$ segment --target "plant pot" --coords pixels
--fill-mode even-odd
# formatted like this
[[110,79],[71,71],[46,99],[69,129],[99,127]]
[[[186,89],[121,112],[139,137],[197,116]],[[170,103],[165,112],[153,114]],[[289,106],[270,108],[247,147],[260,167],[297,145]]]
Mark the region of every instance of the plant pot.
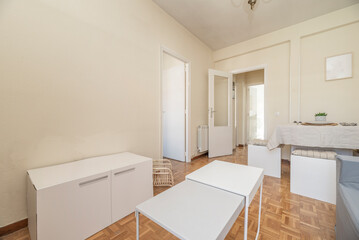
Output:
[[326,116],[315,116],[315,121],[319,121],[324,122],[326,121]]

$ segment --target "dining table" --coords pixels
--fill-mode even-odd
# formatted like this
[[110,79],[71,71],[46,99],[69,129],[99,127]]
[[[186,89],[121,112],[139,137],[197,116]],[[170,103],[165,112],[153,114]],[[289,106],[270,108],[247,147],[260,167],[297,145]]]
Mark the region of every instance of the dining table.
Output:
[[348,149],[352,150],[359,149],[359,126],[324,125],[324,126],[319,125],[317,126],[313,125],[293,124],[285,124],[283,125],[278,125],[275,129],[268,141],[267,148],[270,150],[274,149],[283,144],[286,145],[298,146],[313,147],[325,148],[342,149]]

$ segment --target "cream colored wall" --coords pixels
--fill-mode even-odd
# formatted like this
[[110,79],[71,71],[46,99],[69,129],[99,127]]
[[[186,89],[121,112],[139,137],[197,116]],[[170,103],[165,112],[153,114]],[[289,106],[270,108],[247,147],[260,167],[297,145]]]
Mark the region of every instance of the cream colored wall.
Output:
[[[289,63],[289,43],[286,42],[270,48],[267,48],[250,53],[215,62],[215,68],[220,70],[231,71],[239,69],[244,69],[255,66],[266,65],[266,77],[267,75],[265,86],[265,132],[269,135],[278,124],[287,123],[289,120]],[[255,82],[257,78],[252,78],[255,80],[249,80]],[[276,115],[277,111],[280,115]],[[243,131],[241,135],[245,134]]]
[[[301,120],[306,121],[313,120],[313,113],[320,111],[328,111],[328,120],[339,121],[352,121],[359,122],[359,112],[354,110],[355,104],[358,100],[358,95],[353,92],[358,90],[358,77],[355,72],[358,67],[357,58],[359,30],[358,26],[359,18],[359,3],[352,6],[258,37],[214,52],[215,69],[230,71],[262,64],[267,64],[268,68],[267,78],[268,86],[265,99],[268,109],[265,114],[266,116],[269,136],[277,124],[291,122],[295,120]],[[354,52],[353,63],[354,75],[353,79],[324,82],[324,57],[331,56],[348,52]],[[279,111],[279,116],[275,115]]]
[[93,156],[128,151],[155,158],[160,157],[160,45],[166,46],[191,61],[192,115],[191,125],[192,133],[191,137],[192,155],[196,154],[196,131],[198,124],[207,124],[207,91],[208,85],[207,72],[212,63],[212,51],[151,1],[143,0],[111,0],[107,1],[93,0],[82,1],[66,0],[59,1],[51,0],[1,0],[0,5],[0,105],[1,112],[0,157],[0,227],[26,218],[26,170],[75,160]]
[[245,80],[247,85],[253,85],[264,84],[264,71],[262,68],[261,70],[257,70],[244,73],[245,75]]
[[[327,121],[344,122],[359,122],[359,112],[357,103],[359,103],[359,70],[359,21],[345,26],[305,37],[301,39],[301,71],[300,94],[300,112],[302,121],[314,121],[314,114],[318,112],[327,112]],[[349,52],[353,53],[353,78],[330,81],[325,81],[325,58],[331,56]]]

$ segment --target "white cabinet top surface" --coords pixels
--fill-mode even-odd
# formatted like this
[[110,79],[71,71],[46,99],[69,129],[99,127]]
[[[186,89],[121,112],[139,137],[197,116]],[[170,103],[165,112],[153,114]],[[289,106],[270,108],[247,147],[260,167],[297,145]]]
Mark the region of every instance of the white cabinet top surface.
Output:
[[208,240],[215,239],[223,239],[230,226],[235,220],[244,206],[244,197],[202,184],[187,180],[140,204],[136,208],[140,213],[146,216],[173,234],[181,239],[191,240],[204,239]]
[[186,176],[186,180],[187,179],[205,184],[240,195],[252,198],[256,192],[263,178],[264,174],[264,170],[260,168],[216,160],[212,162]]
[[124,168],[129,167],[134,164],[140,163],[146,161],[152,161],[152,159],[131,153],[127,152],[120,153],[111,155],[95,157],[71,162],[52,166],[35,169],[32,169],[27,171],[32,182],[36,189],[38,190],[71,181],[80,179],[98,174],[104,173],[112,170]]

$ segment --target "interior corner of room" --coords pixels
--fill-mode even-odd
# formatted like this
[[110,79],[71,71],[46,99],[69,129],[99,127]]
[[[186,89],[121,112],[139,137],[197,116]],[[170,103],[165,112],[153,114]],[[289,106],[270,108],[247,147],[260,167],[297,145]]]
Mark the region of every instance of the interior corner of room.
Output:
[[[60,199],[65,188],[81,189],[85,200],[76,202],[77,206],[83,206],[82,213],[90,220],[79,225],[77,238],[105,237],[109,225],[118,223],[108,233],[111,237],[146,238],[173,237],[164,224],[137,233],[135,210],[137,205],[170,189],[169,197],[176,196],[175,191],[198,191],[228,202],[247,201],[245,206],[236,205],[228,212],[241,215],[225,224],[229,234],[279,238],[288,236],[281,229],[259,232],[260,224],[268,224],[267,211],[282,210],[283,206],[267,206],[262,197],[269,200],[272,188],[279,193],[272,198],[277,204],[290,195],[295,203],[291,237],[335,239],[336,210],[347,209],[348,203],[341,198],[334,199],[332,190],[329,198],[311,191],[307,197],[303,181],[308,164],[312,164],[309,170],[329,172],[328,176],[335,176],[335,161],[349,172],[352,161],[347,155],[358,155],[358,147],[348,147],[356,144],[347,140],[347,135],[359,143],[353,124],[359,123],[359,59],[359,4],[357,0],[330,1],[262,0],[253,1],[241,0],[212,1],[184,0],[79,1],[69,0],[0,0],[0,239],[43,238],[36,224],[38,211],[42,211],[42,221],[69,202],[56,209],[49,204],[40,210],[38,203],[41,193],[54,191],[49,202]],[[266,172],[257,176],[253,195],[243,199],[237,195],[227,198],[225,193],[199,187],[195,184],[175,186],[190,180],[185,176],[199,169],[206,170],[220,162],[229,162],[238,165],[249,165],[249,157],[253,152],[274,166],[276,172],[273,176]],[[331,145],[336,139],[340,148],[286,144],[276,138],[277,146],[271,146],[269,141],[281,126],[297,127],[284,130],[291,135],[306,123],[315,123],[317,113],[326,119],[324,122],[346,133],[345,138],[340,131],[323,134],[315,139]],[[238,229],[227,227],[244,219],[249,197],[254,203],[265,206],[259,216],[258,228]],[[153,186],[153,160],[162,161],[159,168],[164,168],[173,188]],[[317,209],[316,214],[303,220],[301,208]],[[151,216],[140,218],[144,227],[154,227]],[[278,212],[271,216],[287,227],[292,224],[278,220],[287,217]],[[53,230],[45,233],[60,236],[67,233],[60,228]],[[63,210],[57,220],[65,219],[73,213]],[[101,215],[98,219],[85,210],[87,206]],[[100,191],[100,195],[91,195],[83,186]],[[325,184],[325,174],[318,174],[316,182]],[[324,154],[325,158],[308,157],[308,150],[315,154]],[[46,181],[57,174],[63,174],[60,180]],[[63,226],[70,230],[71,222],[62,221]],[[341,172],[343,182],[351,174]],[[264,140],[267,144],[253,144],[257,140]],[[127,209],[119,209],[113,200]],[[343,184],[344,194],[351,193]],[[118,193],[117,188],[129,194]],[[29,175],[36,173],[37,180]],[[330,184],[340,184],[331,179]],[[231,171],[227,165],[223,171]],[[114,182],[115,176],[122,181]]]

